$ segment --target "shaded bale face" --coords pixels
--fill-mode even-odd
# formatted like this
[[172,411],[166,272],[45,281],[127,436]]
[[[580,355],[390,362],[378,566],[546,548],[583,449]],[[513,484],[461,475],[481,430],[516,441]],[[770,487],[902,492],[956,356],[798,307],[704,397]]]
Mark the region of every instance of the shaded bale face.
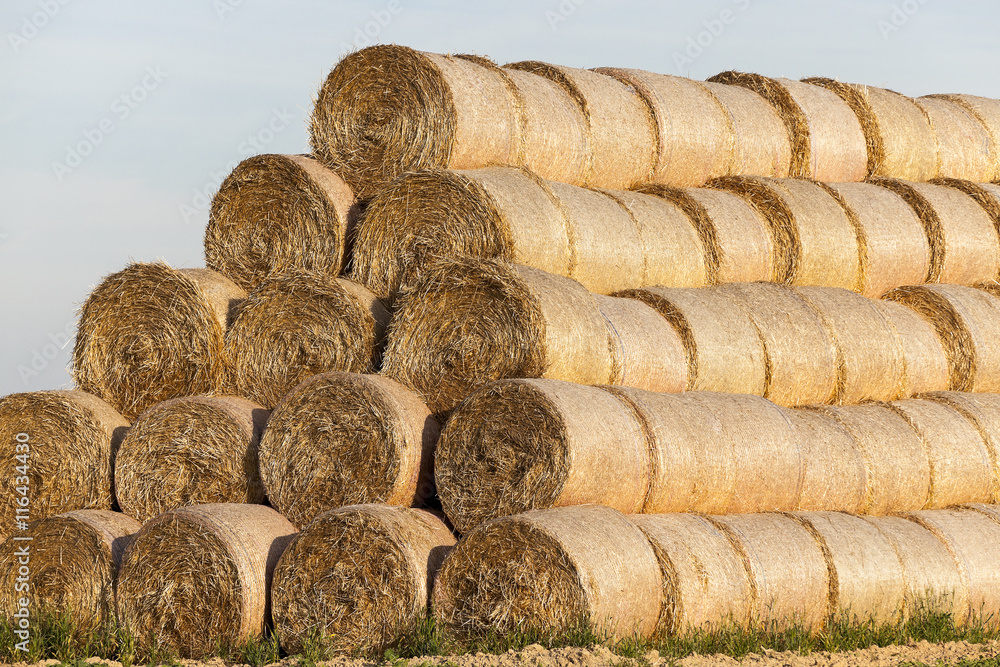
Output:
[[225,342],[230,365],[227,385],[231,393],[252,399],[272,409],[288,391],[310,376],[331,371],[374,372],[379,360],[389,315],[384,305],[361,285],[322,274],[298,271],[277,274],[264,282],[243,301],[226,335]]
[[80,388],[101,397],[128,418],[133,418],[154,404],[174,397],[212,393],[220,389],[224,380],[226,359],[223,338],[229,312],[246,294],[236,285],[214,272],[199,270],[175,270],[163,264],[133,264],[122,271],[107,277],[91,294],[82,308],[73,361],[73,378]]
[[345,243],[357,212],[351,190],[340,178],[308,156],[257,155],[244,161],[226,178],[213,200],[205,238],[205,254],[208,267],[224,274],[248,292],[273,273],[290,265],[335,276],[339,274],[345,259]]
[[[132,537],[141,527],[139,523],[122,514],[103,510],[85,510],[72,512],[35,522],[19,537],[28,537],[31,541],[17,541],[9,537],[0,547],[0,614],[9,619],[16,611],[18,598],[29,598],[34,614],[50,612],[70,614],[79,635],[92,632],[115,619],[115,599],[114,584],[123,550]],[[26,577],[19,571],[26,558],[30,572]],[[29,553],[24,555],[24,546]]]
[[301,652],[310,635],[324,635],[338,652],[382,650],[411,629],[427,610],[429,599],[429,582],[456,541],[444,524],[430,512],[374,505],[359,505],[325,513],[312,522],[288,547],[275,569],[272,598],[275,627],[283,649],[290,654]]
[[115,477],[118,501],[124,512],[143,522],[173,508],[204,503],[262,503],[265,499],[258,461],[259,439],[269,412],[257,404],[235,397],[196,397],[172,400],[159,404],[140,416],[124,438],[116,460]]
[[385,378],[344,373],[330,373],[312,377],[291,392],[273,413],[261,443],[261,473],[270,503],[298,526],[305,526],[322,512],[345,505],[380,502],[396,505],[419,504],[433,495],[432,457],[439,430],[438,423],[417,397],[398,384]]
[[[0,505],[1,535],[14,528],[16,519],[35,521],[67,511],[83,509],[110,509],[113,503],[112,460],[128,422],[105,402],[81,391],[47,391],[9,395],[0,399],[0,451],[10,467],[0,478]],[[27,515],[19,502],[21,497],[28,497]]]

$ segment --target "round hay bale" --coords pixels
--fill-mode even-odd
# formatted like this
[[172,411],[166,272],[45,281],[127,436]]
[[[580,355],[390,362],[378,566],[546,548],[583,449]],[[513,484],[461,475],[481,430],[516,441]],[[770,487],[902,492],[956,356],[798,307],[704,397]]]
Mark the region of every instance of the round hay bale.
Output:
[[891,179],[874,179],[874,183],[892,190],[907,200],[923,224],[929,241],[931,253],[931,267],[925,282],[935,282],[968,285],[996,279],[1000,268],[1000,238],[992,219],[974,199],[952,188],[928,183],[906,183]]
[[812,408],[834,417],[853,437],[865,463],[865,498],[860,511],[866,514],[882,514],[920,509],[925,506],[930,494],[930,462],[923,441],[913,427],[890,407],[878,403],[854,406],[825,406]]
[[746,311],[733,299],[717,290],[693,288],[653,288],[630,290],[620,294],[646,303],[655,309],[675,327],[684,342],[688,373],[688,389],[763,395],[767,376],[765,351],[761,337]]
[[[45,391],[13,394],[0,398],[0,454],[9,468],[0,478],[0,536],[15,528],[16,521],[35,521],[71,510],[94,509],[111,509],[114,501],[113,478],[114,457],[129,423],[109,405],[97,397],[78,390],[66,391]],[[27,507],[20,505],[20,497],[27,497]],[[26,494],[17,489],[27,486]]]
[[992,183],[978,183],[960,179],[940,178],[933,180],[935,184],[947,186],[963,192],[974,200],[980,205],[993,222],[995,228],[1000,232],[1000,186]]
[[989,393],[970,393],[951,391],[939,391],[925,394],[923,398],[938,401],[956,410],[972,424],[981,438],[990,464],[989,502],[995,503],[1000,497],[1000,395]]
[[934,327],[947,354],[950,377],[948,389],[960,391],[1000,392],[1000,349],[994,344],[994,333],[1000,325],[1000,302],[986,291],[959,285],[924,285],[898,288],[888,293],[885,298],[902,304],[912,309]]
[[697,631],[711,631],[731,623],[743,628],[749,623],[752,591],[744,561],[726,535],[704,517],[691,514],[655,514],[651,515],[633,515],[628,518],[646,534],[660,564],[663,581],[663,591],[660,616],[656,632],[657,636],[677,635]]
[[233,646],[241,641],[262,636],[271,619],[269,602],[272,572],[280,556],[296,533],[295,528],[275,510],[261,505],[207,504],[170,510],[145,524],[133,538],[122,558],[117,590],[117,599],[121,623],[140,645],[157,646],[185,657],[199,658],[223,646]]
[[656,392],[683,392],[688,384],[688,371],[683,341],[675,328],[655,310],[643,302],[633,299],[595,295],[595,300],[612,333],[612,340],[618,348],[615,358],[620,359],[615,376],[610,384],[628,387],[637,387]]
[[257,403],[238,397],[192,397],[172,399],[156,405],[140,415],[124,437],[117,455],[114,471],[118,502],[125,513],[143,522],[173,508],[206,503],[264,503],[265,497],[259,466],[259,442],[270,412]]
[[830,617],[844,619],[856,623],[890,624],[899,622],[903,610],[905,583],[902,565],[893,544],[874,526],[862,518],[837,512],[800,512],[793,515],[814,534],[822,544],[830,573]]
[[944,347],[932,324],[924,319],[913,310],[895,302],[886,300],[878,300],[873,303],[886,317],[897,333],[903,350],[906,368],[905,377],[900,396],[904,397],[916,395],[929,391],[939,391],[947,389],[950,381],[950,374],[948,358]]
[[519,138],[515,147],[517,158],[513,164],[524,165],[543,178],[581,186],[586,184],[589,167],[588,138],[588,121],[578,101],[558,82],[529,72],[506,68],[497,68],[499,72],[512,87],[519,112]]
[[994,99],[962,94],[951,94],[949,95],[935,95],[934,97],[943,98],[960,105],[982,124],[986,129],[990,137],[989,153],[994,170],[992,176],[988,180],[994,181],[1000,178],[1000,101]]
[[174,269],[162,263],[133,263],[121,271],[106,277],[90,295],[81,310],[73,358],[73,378],[78,388],[101,397],[128,419],[133,419],[149,407],[170,398],[211,393],[222,390],[225,378],[226,362],[224,336],[231,311],[247,294],[236,284],[214,271],[203,269]]
[[991,180],[995,173],[996,163],[996,154],[991,135],[981,120],[962,104],[941,96],[924,96],[914,100],[926,115],[933,129],[937,141],[939,164],[938,176],[984,182]]
[[506,69],[526,71],[549,79],[561,85],[579,105],[586,120],[587,171],[584,184],[589,186],[626,189],[634,184],[651,181],[658,159],[658,137],[656,120],[653,112],[634,87],[597,71],[586,70],[533,61],[524,61],[505,65]]
[[909,399],[890,403],[889,407],[905,418],[925,442],[930,466],[930,491],[926,508],[941,508],[963,503],[991,501],[994,484],[994,467],[985,440],[974,423],[963,415],[961,411],[943,402],[921,399]]
[[728,117],[731,137],[730,159],[726,175],[735,176],[770,176],[782,178],[789,175],[792,157],[792,149],[783,120],[769,103],[759,95],[741,87],[706,81],[703,85],[713,94]]
[[860,122],[849,106],[834,93],[822,87],[783,78],[774,79],[757,74],[728,71],[712,77],[709,81],[744,87],[760,95],[771,104],[784,121],[791,146],[791,163],[788,176],[826,181],[861,181],[867,176],[868,158],[867,143]]
[[492,163],[511,164],[519,141],[517,101],[498,69],[472,59],[419,52],[397,45],[375,45],[350,54],[337,63],[320,88],[310,122],[310,146],[319,159],[339,172],[361,200],[369,199],[382,184],[407,171],[431,168],[473,168]]
[[618,360],[613,357],[614,346],[608,326],[592,295],[577,282],[523,266],[512,266],[496,261],[460,260],[436,265],[427,271],[419,283],[397,301],[389,328],[387,347],[383,358],[382,373],[419,392],[434,414],[450,410],[477,388],[497,379],[513,377],[548,377],[588,384],[606,384],[616,376]]
[[943,542],[932,533],[918,524],[901,517],[881,516],[862,517],[870,523],[892,543],[902,566],[904,589],[903,620],[931,613],[951,614],[956,618],[964,614],[964,609],[958,606],[964,603],[962,578],[955,560]]
[[374,372],[378,366],[390,315],[385,306],[374,294],[358,283],[321,274],[294,270],[275,275],[261,283],[241,304],[225,337],[227,355],[230,361],[228,384],[229,393],[249,398],[268,408],[273,408],[285,394],[306,378],[319,373],[338,370],[360,373]]
[[[653,285],[675,287],[694,287],[709,284],[711,271],[704,242],[695,224],[684,209],[675,203],[660,197],[633,191],[608,191],[601,191],[615,200],[627,210],[636,225],[641,243],[642,270],[639,286]],[[634,250],[634,246],[630,245],[622,250]]]
[[651,453],[642,424],[629,406],[600,388],[552,380],[507,380],[494,383],[467,398],[449,417],[435,451],[434,471],[443,510],[461,534],[488,520],[529,510],[571,505],[600,504],[629,513],[641,513],[650,487]]
[[826,78],[806,78],[803,82],[821,86],[837,94],[855,113],[864,133],[868,148],[868,175],[893,177],[915,181],[925,181],[936,176],[938,171],[936,139],[928,118],[912,99],[890,90],[857,84],[844,83]]
[[863,455],[851,433],[832,416],[808,409],[784,409],[785,415],[795,431],[804,466],[801,476],[801,491],[795,509],[809,511],[827,510],[857,513],[861,510],[865,497],[867,471]]
[[[544,182],[522,169],[492,167],[465,171],[424,171],[403,174],[378,192],[368,204],[357,228],[351,277],[382,298],[389,298],[418,279],[426,265],[436,257],[479,257],[515,261],[568,277],[574,264],[571,226],[564,211]],[[588,225],[597,222],[591,217],[586,217]]]
[[416,395],[390,379],[375,375],[361,375],[344,372],[331,372],[308,378],[285,397],[272,414],[260,446],[261,477],[270,503],[298,527],[303,527],[322,512],[342,506],[365,503],[418,506],[433,495],[433,450],[440,431],[438,423]]
[[981,624],[989,628],[996,628],[1000,623],[996,610],[1000,607],[1000,571],[996,566],[996,554],[1000,552],[1000,522],[995,517],[974,509],[938,509],[910,513],[903,516],[930,531],[944,543],[957,563],[963,585],[960,594],[954,619],[957,625]]
[[597,505],[533,511],[492,521],[463,537],[441,568],[433,592],[434,616],[441,627],[462,637],[494,631],[503,634],[517,630],[565,630],[583,623],[612,638],[653,635],[660,612],[662,581],[658,560],[645,534],[618,511]]
[[718,100],[701,82],[682,77],[663,75],[635,69],[611,68],[599,68],[594,71],[610,76],[635,89],[652,111],[656,123],[658,143],[657,161],[650,181],[677,187],[700,186],[709,180],[729,173],[733,140],[731,122]]
[[207,266],[229,278],[246,291],[250,291],[271,274],[289,265],[337,276],[346,261],[345,244],[355,224],[358,209],[352,191],[342,179],[319,162],[307,156],[263,154],[242,161],[223,182],[213,200],[204,242]]
[[832,403],[852,404],[870,400],[886,401],[900,397],[905,384],[906,362],[902,345],[895,329],[873,301],[848,290],[832,287],[806,287],[795,288],[796,293],[805,299],[819,315],[835,342],[838,368],[836,386]]
[[[701,188],[673,188],[660,185],[642,186],[639,191],[668,201],[684,212],[697,232],[704,257],[705,284],[767,280],[771,278],[773,261],[773,243],[767,223],[756,211],[739,197],[728,192]],[[685,287],[651,280],[649,284],[670,287]]]
[[[0,614],[5,619],[13,618],[19,598],[28,598],[32,615],[51,612],[71,615],[77,634],[88,634],[103,628],[115,620],[115,582],[124,549],[142,525],[124,514],[105,510],[78,510],[46,518],[32,523],[28,530],[7,538],[0,546]],[[27,575],[23,574],[22,566],[29,571]]]
[[708,517],[711,522],[728,537],[742,558],[751,583],[752,597],[750,626],[777,629],[797,626],[810,631],[818,631],[827,620],[830,589],[830,575],[823,547],[812,532],[795,519],[785,515],[767,513]]
[[764,397],[780,405],[787,406],[830,402],[836,390],[838,377],[837,352],[835,341],[814,308],[791,288],[770,283],[734,283],[710,288],[729,296],[746,309],[763,342],[767,369]]
[[373,504],[349,506],[329,511],[319,516],[298,534],[281,556],[274,570],[271,601],[275,632],[284,651],[291,655],[301,653],[311,633],[320,632],[338,653],[381,651],[412,629],[428,612],[433,580],[456,540],[440,516],[430,511]]
[[905,200],[893,191],[868,183],[822,184],[839,202],[855,223],[859,249],[859,282],[854,288],[865,296],[873,299],[896,287],[925,282],[930,270],[930,245],[921,220]]

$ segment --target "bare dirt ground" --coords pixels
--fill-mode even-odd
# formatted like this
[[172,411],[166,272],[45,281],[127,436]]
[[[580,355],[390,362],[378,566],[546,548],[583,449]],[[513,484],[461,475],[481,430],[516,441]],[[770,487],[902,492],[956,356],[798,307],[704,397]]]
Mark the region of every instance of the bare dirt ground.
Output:
[[[911,663],[931,665],[955,665],[963,661],[1000,657],[1000,642],[985,644],[971,644],[963,641],[937,644],[922,641],[900,646],[878,647],[843,653],[816,652],[806,655],[789,652],[767,651],[763,654],[750,654],[738,660],[724,655],[693,655],[673,663],[682,667],[878,667]],[[512,651],[499,655],[474,654],[460,656],[419,658],[397,661],[393,667],[444,666],[472,667],[621,667],[644,665],[659,667],[670,664],[654,651],[646,655],[644,660],[627,659],[616,655],[604,647],[589,649],[570,648],[550,650],[533,644],[520,651]],[[388,663],[381,663],[351,659],[340,659],[319,663],[319,667],[387,667]],[[184,667],[226,667],[221,658],[205,662],[180,661]],[[36,663],[16,663],[14,667],[50,667],[59,663],[53,660]],[[295,667],[300,661],[296,658],[289,658],[270,667]],[[120,663],[91,658],[87,662],[115,667],[122,667]]]

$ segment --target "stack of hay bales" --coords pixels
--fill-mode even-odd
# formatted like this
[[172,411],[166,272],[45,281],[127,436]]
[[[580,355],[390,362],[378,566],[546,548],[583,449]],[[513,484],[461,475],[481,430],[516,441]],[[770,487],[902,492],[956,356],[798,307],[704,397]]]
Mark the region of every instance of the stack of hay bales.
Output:
[[611,637],[704,630],[729,622],[820,630],[834,618],[901,622],[929,602],[964,624],[999,602],[1000,497],[1000,184],[1000,102],[958,95],[918,97],[826,79],[787,80],[729,71],[704,82],[624,68],[579,69],[530,60],[500,67],[485,57],[429,54],[398,46],[375,46],[346,56],[319,90],[310,128],[310,155],[256,155],[237,166],[213,201],[205,242],[206,270],[137,263],[104,279],[82,307],[72,370],[78,390],[17,394],[0,399],[0,448],[24,469],[1,479],[3,532],[1,612],[13,611],[22,526],[41,566],[29,592],[37,604],[72,611],[83,629],[117,620],[140,641],[193,657],[272,632],[290,653],[321,637],[341,651],[384,650],[431,611],[438,624],[461,637],[526,628],[564,630],[585,622]]

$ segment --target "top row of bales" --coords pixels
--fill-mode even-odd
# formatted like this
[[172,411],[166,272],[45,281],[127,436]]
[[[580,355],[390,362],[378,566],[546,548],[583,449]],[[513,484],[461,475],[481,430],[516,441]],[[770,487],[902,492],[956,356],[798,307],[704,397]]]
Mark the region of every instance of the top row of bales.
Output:
[[436,168],[471,169],[496,164],[528,167],[545,179],[589,187],[630,188],[645,182],[681,187],[696,186],[721,176],[805,177],[828,182],[857,181],[876,175],[924,182],[933,178],[957,178],[989,183],[1000,176],[1000,101],[966,95],[933,95],[915,99],[887,90],[817,78],[800,81],[727,71],[704,82],[632,69],[602,68],[587,70],[530,61],[498,66],[486,57],[424,53],[393,44],[359,50],[340,61],[320,89],[310,127],[313,153],[344,176],[360,199],[368,199],[380,186],[406,171]]

